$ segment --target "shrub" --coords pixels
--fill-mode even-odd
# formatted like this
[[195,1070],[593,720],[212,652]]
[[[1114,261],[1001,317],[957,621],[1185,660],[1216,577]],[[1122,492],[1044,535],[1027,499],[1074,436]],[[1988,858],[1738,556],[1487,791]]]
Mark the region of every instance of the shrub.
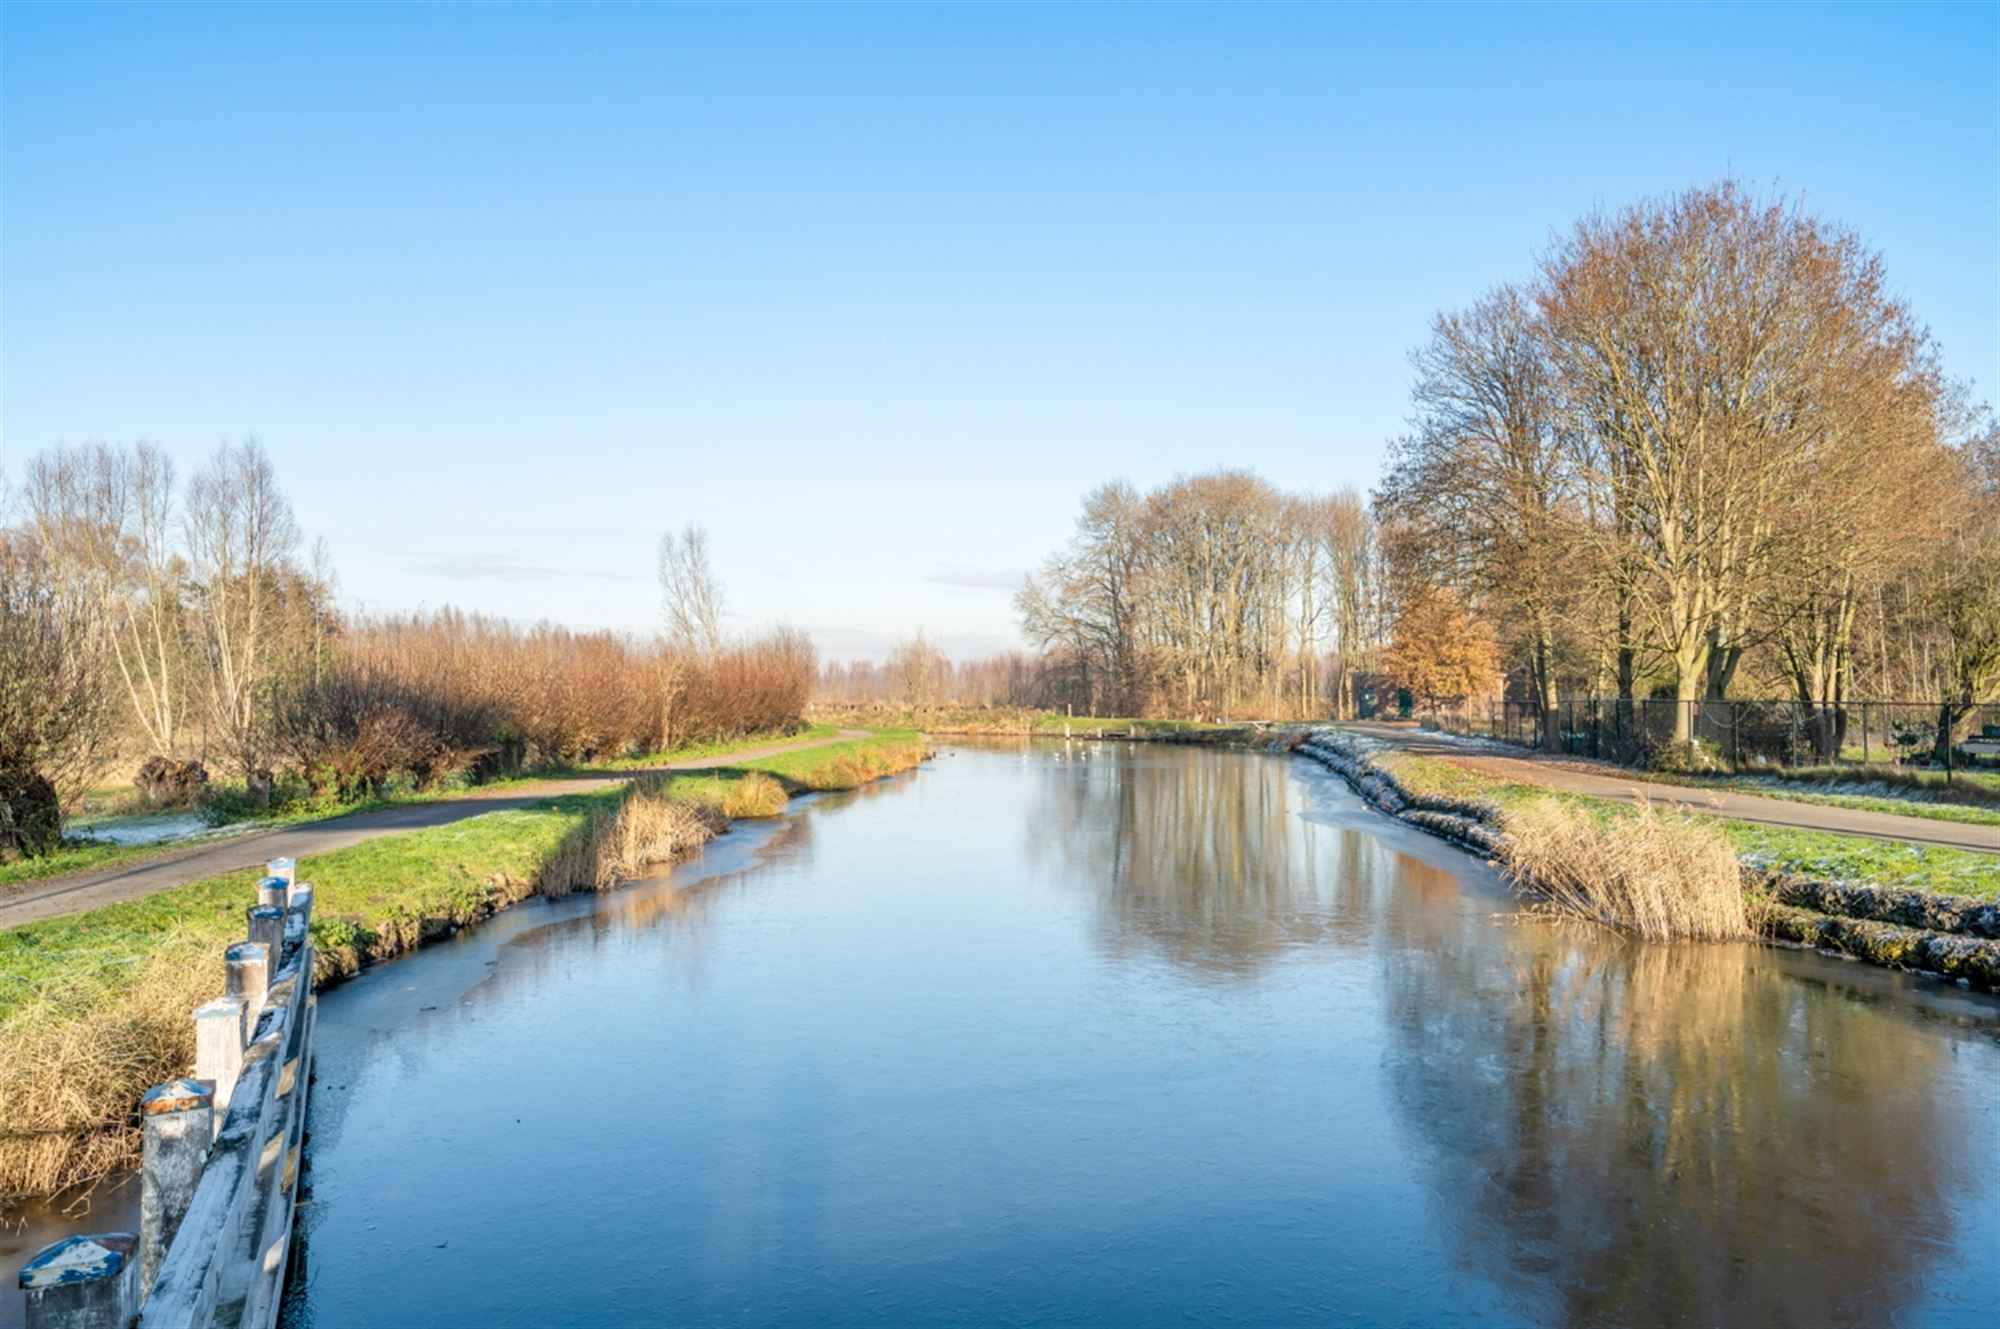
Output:
[[268,705],[272,737],[289,765],[314,791],[349,798],[371,795],[400,773],[423,789],[459,773],[492,779],[527,768],[584,763],[798,727],[815,673],[814,649],[803,635],[781,630],[711,654],[696,655],[607,633],[575,633],[548,624],[524,630],[502,622],[448,612],[350,622],[341,629],[328,652],[274,685]]

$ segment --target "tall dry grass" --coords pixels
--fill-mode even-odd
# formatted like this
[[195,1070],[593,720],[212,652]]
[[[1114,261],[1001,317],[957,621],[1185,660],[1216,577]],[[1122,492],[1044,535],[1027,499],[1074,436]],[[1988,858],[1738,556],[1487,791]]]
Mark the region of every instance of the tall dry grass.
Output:
[[1509,841],[1504,870],[1518,892],[1542,899],[1551,909],[1659,941],[1681,938],[1709,940],[1737,939],[1750,935],[1750,922],[1736,855],[1717,825],[1688,814],[1663,815],[1643,801],[1635,812],[1601,821],[1585,810],[1543,801],[1509,813],[1504,824]]
[[748,818],[770,818],[781,814],[788,808],[789,796],[782,784],[772,777],[761,772],[751,772],[731,782],[722,795],[721,810],[729,819]]
[[79,973],[75,980],[50,985],[30,1004],[12,1009],[0,1029],[0,1211],[17,1199],[51,1194],[129,1164],[138,1151],[139,1134],[133,1085],[156,1084],[186,1072],[194,1053],[194,1030],[187,1012],[222,992],[223,974],[219,956],[204,938],[168,936],[153,963],[120,967],[112,974]]
[[578,890],[603,890],[642,874],[651,867],[677,859],[726,829],[729,818],[720,804],[672,795],[667,780],[658,777],[634,782],[614,809],[598,809],[563,840],[541,874],[540,892],[555,899]]

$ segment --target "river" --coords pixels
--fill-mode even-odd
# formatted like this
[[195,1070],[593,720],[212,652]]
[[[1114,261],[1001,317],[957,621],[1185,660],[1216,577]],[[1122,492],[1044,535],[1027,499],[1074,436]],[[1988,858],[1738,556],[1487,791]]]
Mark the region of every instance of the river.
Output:
[[1814,955],[1746,945],[1659,947],[1521,916],[1490,868],[1365,809],[1335,777],[1300,759],[1170,746],[950,746],[924,770],[733,833],[669,875],[607,895],[523,906],[451,942],[369,973],[321,999],[308,1180],[286,1322],[294,1329],[373,1324],[1437,1324],[1991,1325],[2000,1285],[2000,1002]]

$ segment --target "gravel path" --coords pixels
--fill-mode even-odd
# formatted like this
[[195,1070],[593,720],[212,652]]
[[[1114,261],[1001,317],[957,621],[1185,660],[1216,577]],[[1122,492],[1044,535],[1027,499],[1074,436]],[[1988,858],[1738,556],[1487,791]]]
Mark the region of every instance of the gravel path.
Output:
[[1760,824],[2000,854],[2000,826],[1979,825],[1841,807],[1693,786],[1665,784],[1636,779],[1616,766],[1564,757],[1539,757],[1529,753],[1502,753],[1437,737],[1403,725],[1351,721],[1341,727],[1423,756],[1440,759],[1478,773],[1557,789],[1635,803],[1643,800]]
[[279,856],[297,859],[309,878],[310,857],[385,836],[447,824],[491,812],[529,806],[557,796],[598,790],[649,774],[725,767],[733,763],[868,737],[865,731],[843,730],[831,737],[775,744],[665,763],[659,766],[607,775],[554,778],[485,792],[474,789],[460,796],[276,828],[104,867],[26,882],[0,891],[0,929],[82,911],[263,864]]

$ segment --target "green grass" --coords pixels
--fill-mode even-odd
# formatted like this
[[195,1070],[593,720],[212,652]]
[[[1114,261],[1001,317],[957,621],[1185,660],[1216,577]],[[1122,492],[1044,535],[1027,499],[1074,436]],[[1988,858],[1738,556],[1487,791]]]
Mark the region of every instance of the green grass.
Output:
[[[12,863],[0,863],[0,897],[10,888],[34,880],[141,859],[167,855],[190,847],[190,842],[146,845],[117,845],[101,842],[71,842],[55,853]],[[226,835],[194,842],[205,845],[229,839]],[[241,833],[247,834],[259,828],[246,826]]]
[[[1809,876],[1862,881],[1886,887],[2000,899],[2000,857],[1944,847],[1916,845],[1822,832],[1773,827],[1719,818],[1739,856],[1760,867]],[[1442,760],[1387,749],[1373,754],[1377,763],[1394,774],[1412,793],[1492,804],[1504,813],[1537,802],[1555,802],[1588,809],[1603,819],[1625,814],[1627,806],[1617,801],[1489,776]]]
[[[460,916],[472,910],[503,881],[531,882],[540,862],[592,807],[615,803],[619,789],[554,799],[527,809],[497,811],[447,825],[386,837],[312,858],[304,873],[315,885],[315,938],[322,946],[352,944],[364,929],[378,930],[408,919]],[[0,1020],[26,995],[58,993],[63,1001],[91,1000],[165,941],[212,945],[220,976],[220,948],[242,938],[245,910],[263,873],[252,868],[80,913],[0,931]]]
[[1752,865],[1802,876],[1846,880],[1886,887],[2000,900],[2000,857],[1946,847],[1915,845],[1725,820],[1724,827],[1739,855]]
[[[1955,772],[1949,787],[1940,772],[1893,769],[1816,767],[1775,769],[1754,774],[1718,775],[1680,774],[1616,768],[1620,777],[1642,782],[1719,789],[1791,801],[1970,824],[2000,825],[2000,779],[1981,773]],[[1900,798],[1889,790],[1908,787],[1914,796]]]
[[1227,730],[1242,727],[1234,724],[1107,716],[1071,716],[1059,711],[1020,707],[989,707],[950,705],[917,708],[895,705],[817,705],[814,714],[832,721],[858,727],[899,729],[943,736],[1061,736],[1067,727],[1072,736],[1087,737],[1102,729],[1108,732],[1148,735],[1187,731]]
[[[459,918],[502,884],[528,881],[562,836],[597,808],[616,805],[624,785],[561,797],[523,808],[485,813],[452,823],[383,837],[303,861],[299,871],[315,885],[315,937],[324,947],[353,943],[357,928],[378,931],[412,921]],[[84,982],[141,958],[164,938],[191,936],[221,945],[240,938],[260,870],[249,870],[195,882],[138,899],[0,931],[0,1018],[21,993],[49,982]],[[719,795],[728,782],[750,772],[764,772],[797,789],[811,788],[813,776],[831,763],[884,752],[913,742],[916,735],[891,731],[866,738],[671,775],[670,791],[693,797]]]
[[834,724],[813,724],[799,731],[767,733],[678,748],[667,752],[649,753],[549,771],[545,774],[586,774],[611,773],[648,768],[670,762],[695,759],[787,742],[803,742],[831,738],[840,731]]
[[1703,780],[1701,786],[1713,784],[1731,791],[1797,802],[1965,824],[2000,826],[2000,809],[1863,794],[1854,794],[1822,789],[1790,790],[1743,780]]
[[[552,767],[504,780],[475,785],[463,780],[448,781],[428,790],[398,789],[378,797],[347,802],[299,796],[267,814],[220,822],[217,827],[247,834],[270,828],[464,796],[468,791],[499,792],[565,776],[620,773],[651,768],[669,762],[698,759],[788,742],[810,742],[830,738],[838,733],[836,726],[820,724],[792,734],[761,734],[575,767]],[[57,853],[13,863],[0,863],[0,891],[34,880],[176,853],[190,848],[190,841],[124,846],[72,838]],[[848,745],[832,745],[811,750],[815,754],[833,751]],[[216,834],[196,843],[211,844],[230,837]]]

